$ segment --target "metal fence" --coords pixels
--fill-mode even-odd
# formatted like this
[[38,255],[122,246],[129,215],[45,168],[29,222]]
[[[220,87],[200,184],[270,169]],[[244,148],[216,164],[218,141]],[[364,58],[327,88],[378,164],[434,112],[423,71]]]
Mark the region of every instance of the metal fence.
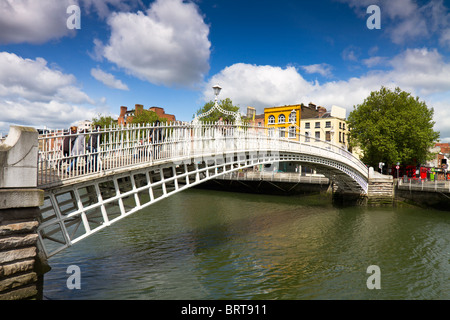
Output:
[[442,180],[428,181],[424,179],[410,179],[406,181],[402,179],[398,179],[397,181],[399,189],[408,190],[424,191],[441,192],[445,192],[450,193],[450,181]]
[[152,124],[144,125],[112,126],[95,131],[83,132],[70,132],[66,130],[51,130],[39,136],[38,179],[38,185],[43,186],[80,177],[111,172],[119,168],[129,168],[140,165],[150,165],[169,161],[174,162],[194,158],[200,161],[213,161],[222,156],[238,155],[243,152],[293,152],[317,155],[343,162],[357,171],[363,176],[367,176],[367,167],[351,153],[343,148],[329,142],[309,137],[296,132],[281,129],[243,125],[215,123],[200,123],[196,124],[175,122],[157,126]]
[[237,180],[256,181],[265,180],[263,181],[282,182],[300,183],[319,184],[329,184],[329,179],[322,175],[301,175],[300,173],[278,172],[268,172],[260,171],[256,172],[252,171],[245,171],[243,172],[235,172],[230,174],[226,174],[216,179],[227,180]]

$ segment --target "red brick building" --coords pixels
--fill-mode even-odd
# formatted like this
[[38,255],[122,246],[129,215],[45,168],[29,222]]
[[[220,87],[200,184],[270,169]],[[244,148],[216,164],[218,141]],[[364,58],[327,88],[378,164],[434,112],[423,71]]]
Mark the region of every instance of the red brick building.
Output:
[[[125,125],[131,121],[135,115],[142,113],[144,109],[144,106],[140,104],[136,104],[135,109],[131,110],[130,110],[125,106],[121,106],[120,110],[120,114],[118,118],[118,124],[121,125]],[[172,122],[176,121],[176,119],[175,115],[165,113],[164,108],[156,107],[152,107],[148,110],[156,113],[158,117],[167,119],[169,121],[167,122]]]
[[448,143],[436,143],[435,146],[436,148],[440,148],[440,150],[438,154],[437,155],[437,164],[436,162],[437,167],[441,168],[445,168],[448,169],[448,164],[449,166],[448,159],[449,155],[450,157],[450,144]]
[[176,120],[176,119],[175,115],[170,114],[166,114],[164,110],[164,108],[156,107],[152,107],[148,110],[155,112],[158,116],[158,117],[167,119],[169,123],[170,122],[175,122]]

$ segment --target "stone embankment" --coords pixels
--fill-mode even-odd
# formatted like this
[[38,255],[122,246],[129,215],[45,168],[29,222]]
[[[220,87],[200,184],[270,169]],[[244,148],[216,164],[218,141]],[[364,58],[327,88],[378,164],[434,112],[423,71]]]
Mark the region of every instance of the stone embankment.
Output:
[[367,205],[372,206],[393,205],[395,193],[394,192],[394,184],[393,177],[388,175],[383,175],[379,173],[374,171],[372,167],[369,170],[369,181],[367,199]]
[[39,224],[38,219],[40,213],[39,208],[43,203],[43,191],[36,188],[37,180],[38,132],[33,129],[21,127],[12,127],[6,140],[0,142],[0,300],[38,299],[41,293],[43,271],[37,244],[38,240],[37,228]]

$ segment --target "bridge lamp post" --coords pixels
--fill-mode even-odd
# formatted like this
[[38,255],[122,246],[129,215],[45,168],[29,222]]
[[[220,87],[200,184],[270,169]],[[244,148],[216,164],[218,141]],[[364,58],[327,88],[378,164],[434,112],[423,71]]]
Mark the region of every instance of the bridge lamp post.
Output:
[[215,97],[215,104],[217,108],[218,99],[218,95],[219,95],[222,88],[217,84],[218,85],[216,85],[212,87],[214,91]]

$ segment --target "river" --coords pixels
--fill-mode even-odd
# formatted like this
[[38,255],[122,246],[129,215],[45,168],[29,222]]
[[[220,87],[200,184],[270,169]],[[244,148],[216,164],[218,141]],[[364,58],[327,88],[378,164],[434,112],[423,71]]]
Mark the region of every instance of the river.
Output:
[[[450,299],[450,213],[420,208],[390,208],[334,207],[327,196],[277,196],[202,190],[194,189],[176,194],[122,220],[52,257],[48,262],[52,268],[44,277],[44,299],[137,299],[160,300],[186,299],[193,300],[241,299],[278,300],[369,299]],[[75,281],[80,280],[78,289],[68,289]],[[369,289],[368,279],[381,287]],[[80,272],[71,273],[68,266],[77,266]],[[378,271],[370,271],[369,266],[378,266]]]

